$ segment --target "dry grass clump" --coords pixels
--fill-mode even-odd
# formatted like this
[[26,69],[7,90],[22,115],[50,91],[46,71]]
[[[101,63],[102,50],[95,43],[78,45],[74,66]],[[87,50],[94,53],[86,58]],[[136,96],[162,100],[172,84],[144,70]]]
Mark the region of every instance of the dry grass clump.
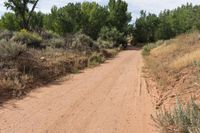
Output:
[[170,66],[171,67],[176,69],[180,69],[188,66],[189,65],[194,64],[192,63],[200,61],[200,49],[197,50],[190,53],[188,53],[181,57],[179,57],[172,62]]
[[172,44],[168,44],[168,46],[165,42],[164,44],[154,49],[152,49],[151,54],[151,55],[156,56],[165,56],[170,54],[174,52],[180,48],[180,45],[176,44],[177,43]]
[[164,42],[161,40],[155,43],[150,43],[144,46],[143,49],[142,53],[144,56],[148,56],[150,54],[151,50],[163,44]]

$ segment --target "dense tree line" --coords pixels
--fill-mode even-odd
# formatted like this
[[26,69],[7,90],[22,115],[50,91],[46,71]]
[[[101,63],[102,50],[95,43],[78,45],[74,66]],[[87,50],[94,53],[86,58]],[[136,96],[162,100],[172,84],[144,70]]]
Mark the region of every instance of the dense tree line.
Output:
[[165,10],[163,11],[158,15],[144,12],[146,11],[141,11],[141,16],[136,21],[134,27],[134,36],[137,42],[145,43],[146,42],[153,42],[158,40],[169,39],[182,33],[188,32],[192,30],[199,30],[200,28],[200,6],[194,6],[191,4],[186,4],[188,5],[183,5],[173,10]]
[[[2,17],[0,21],[0,28],[9,29],[7,30],[16,31],[22,29],[26,29],[39,32],[43,30],[49,30],[57,33],[61,35],[65,35],[68,33],[72,33],[81,32],[91,37],[96,40],[98,38],[101,31],[106,28],[111,29],[116,28],[116,30],[124,35],[128,33],[129,26],[128,25],[131,19],[131,15],[128,11],[128,5],[125,1],[121,0],[110,0],[107,6],[102,6],[95,2],[72,3],[68,3],[66,6],[59,8],[55,6],[51,8],[51,13],[46,14],[39,12],[34,12],[35,7],[39,1],[37,0],[8,0],[5,4],[6,7],[15,12],[13,13],[5,13]],[[33,5],[31,9],[29,9],[29,5]],[[24,7],[21,5],[25,5]]]

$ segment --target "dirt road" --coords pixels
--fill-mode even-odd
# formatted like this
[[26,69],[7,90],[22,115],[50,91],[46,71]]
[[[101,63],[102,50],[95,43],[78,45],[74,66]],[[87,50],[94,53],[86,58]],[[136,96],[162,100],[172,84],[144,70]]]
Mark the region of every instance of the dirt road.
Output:
[[24,99],[16,101],[12,101],[0,109],[0,133],[157,133],[152,130],[150,115],[153,110],[150,98],[145,87],[145,83],[141,75],[142,58],[139,50],[128,50],[120,53],[115,59],[107,61],[107,62],[95,68],[85,70],[81,73],[71,76],[70,79],[62,82],[57,82],[51,85],[37,89]]

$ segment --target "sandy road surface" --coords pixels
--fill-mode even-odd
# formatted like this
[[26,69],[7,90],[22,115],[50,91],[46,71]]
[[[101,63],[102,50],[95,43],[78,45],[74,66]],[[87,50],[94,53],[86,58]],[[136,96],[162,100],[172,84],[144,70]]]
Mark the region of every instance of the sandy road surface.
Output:
[[141,76],[142,57],[139,50],[128,50],[120,53],[115,59],[108,61],[100,66],[92,69],[88,69],[79,74],[73,75],[69,80],[57,83],[38,89],[22,100],[16,101],[12,101],[7,105],[0,109],[0,133],[156,133],[152,130],[150,116],[152,112],[152,107],[151,100],[145,88],[145,83]]

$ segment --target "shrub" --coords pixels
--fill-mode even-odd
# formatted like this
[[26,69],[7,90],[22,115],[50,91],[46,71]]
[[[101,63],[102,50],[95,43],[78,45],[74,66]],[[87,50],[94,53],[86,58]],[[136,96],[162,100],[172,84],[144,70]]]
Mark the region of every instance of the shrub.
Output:
[[26,93],[27,90],[24,89],[27,89],[27,85],[31,83],[30,82],[32,83],[32,77],[28,75],[22,74],[20,75],[19,75],[15,77],[11,77],[0,79],[0,94],[4,93],[5,91],[6,93],[6,95],[10,95],[16,97],[18,97]]
[[112,58],[116,56],[118,52],[118,50],[116,49],[104,49],[101,51],[102,53],[105,57],[106,58]]
[[0,31],[0,40],[5,39],[6,40],[10,40],[12,37],[13,36],[13,32],[6,30],[2,30],[4,31]]
[[[99,39],[97,40],[102,40],[110,42],[112,42],[112,47],[117,47],[121,44],[127,44],[125,37],[124,39],[124,34],[119,32],[116,28],[112,28],[104,27],[101,29],[101,31],[99,35]],[[108,46],[109,48],[109,45]]]
[[106,40],[102,40],[104,39],[99,38],[97,41],[98,44],[101,49],[105,49],[112,48],[116,45],[115,44],[113,41]]
[[27,44],[27,46],[32,47],[36,47],[34,48],[41,47],[40,45],[42,41],[42,38],[36,33],[32,33],[26,30],[22,30],[19,32],[15,33],[14,37],[11,39],[17,42],[19,42],[23,44]]
[[68,47],[69,47],[69,48],[82,53],[85,54],[91,54],[93,50],[94,51],[98,51],[99,49],[98,45],[88,36],[83,34],[77,33],[79,34],[75,34],[72,40],[72,44],[71,42]]
[[41,37],[45,40],[49,39],[58,38],[60,37],[58,34],[52,31],[42,31],[41,33]]
[[26,50],[26,46],[24,45],[22,45],[12,41],[0,40],[0,59],[6,60],[13,59],[17,57]]
[[158,112],[156,116],[152,116],[153,119],[156,124],[157,127],[159,127],[161,133],[199,133],[200,131],[200,110],[196,103],[192,100],[190,103],[189,102],[185,108],[177,99],[177,103],[174,109],[175,110],[169,111],[163,110]]
[[54,48],[65,48],[65,40],[62,38],[53,38],[48,41],[48,45],[49,45]]
[[89,58],[89,65],[93,65],[91,66],[96,65],[97,65],[105,61],[105,56],[104,58],[103,54],[97,53],[96,52],[92,54]]

